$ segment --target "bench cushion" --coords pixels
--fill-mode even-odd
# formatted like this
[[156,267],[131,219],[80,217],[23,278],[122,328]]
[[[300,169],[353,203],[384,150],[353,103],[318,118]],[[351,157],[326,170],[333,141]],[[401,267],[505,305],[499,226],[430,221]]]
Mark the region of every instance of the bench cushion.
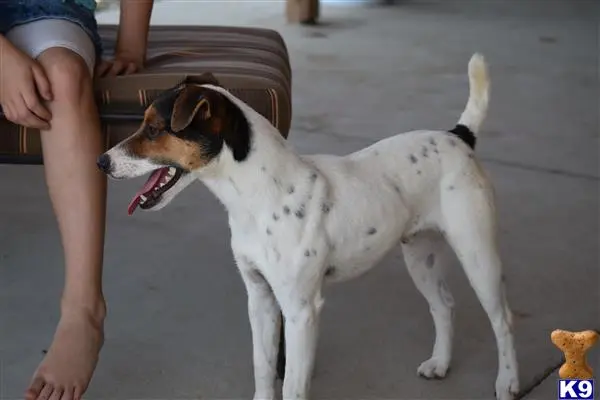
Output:
[[[277,32],[265,29],[209,26],[154,26],[150,29],[147,65],[143,72],[127,76],[100,79],[95,82],[97,102],[101,115],[103,133],[106,139],[106,148],[111,147],[131,134],[138,128],[145,109],[160,92],[179,83],[189,76],[198,76],[205,72],[211,72],[223,86],[264,116],[287,138],[291,122],[291,73],[288,54],[284,41]],[[0,163],[42,164],[40,131],[15,125],[0,116]],[[100,29],[105,51],[105,57],[112,57],[118,27],[111,25],[102,25]]]

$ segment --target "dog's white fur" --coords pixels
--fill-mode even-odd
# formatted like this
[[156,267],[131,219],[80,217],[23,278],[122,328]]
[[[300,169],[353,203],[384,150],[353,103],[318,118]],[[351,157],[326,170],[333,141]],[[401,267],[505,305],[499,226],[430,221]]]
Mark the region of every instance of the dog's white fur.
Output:
[[[242,110],[252,126],[252,149],[246,161],[236,163],[227,147],[208,165],[180,181],[166,195],[157,209],[161,208],[194,179],[199,179],[219,198],[228,211],[233,253],[247,289],[249,316],[252,330],[255,377],[255,399],[273,399],[274,389],[280,308],[285,318],[286,364],[283,392],[284,399],[304,399],[308,397],[317,341],[319,316],[323,303],[321,292],[324,283],[356,277],[373,267],[400,241],[410,276],[429,304],[436,332],[432,356],[418,367],[418,374],[428,378],[445,377],[450,363],[453,333],[453,299],[444,281],[443,268],[447,255],[444,251],[446,241],[455,252],[491,323],[497,342],[499,363],[495,387],[497,399],[512,399],[519,389],[517,360],[513,340],[511,313],[505,297],[500,260],[496,243],[496,225],[492,186],[469,147],[455,135],[441,131],[420,130],[390,137],[352,154],[342,157],[327,155],[300,156],[290,150],[276,129],[263,117],[221,87],[203,85],[225,95]],[[487,112],[489,91],[487,68],[484,58],[476,53],[469,63],[470,97],[459,122],[477,134]],[[143,160],[132,160],[118,145],[108,152],[113,162],[113,177],[127,178],[141,175],[157,167]]]

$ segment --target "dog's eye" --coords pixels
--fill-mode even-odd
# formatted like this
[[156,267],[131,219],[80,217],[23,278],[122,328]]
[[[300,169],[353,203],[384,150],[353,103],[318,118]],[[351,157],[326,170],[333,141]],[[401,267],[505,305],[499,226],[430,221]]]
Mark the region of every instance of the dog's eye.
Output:
[[160,134],[160,130],[158,129],[154,126],[149,125],[146,130],[148,138],[153,139],[157,138]]

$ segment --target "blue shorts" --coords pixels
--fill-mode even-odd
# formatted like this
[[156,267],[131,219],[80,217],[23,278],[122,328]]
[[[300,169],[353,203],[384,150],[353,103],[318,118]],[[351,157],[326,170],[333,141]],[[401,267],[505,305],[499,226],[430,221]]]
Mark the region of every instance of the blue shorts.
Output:
[[88,35],[94,46],[96,53],[96,60],[100,60],[102,53],[102,45],[97,26],[95,16],[96,2],[93,0],[0,0],[0,34],[4,35],[15,27],[36,21],[50,19],[66,20],[76,24]]

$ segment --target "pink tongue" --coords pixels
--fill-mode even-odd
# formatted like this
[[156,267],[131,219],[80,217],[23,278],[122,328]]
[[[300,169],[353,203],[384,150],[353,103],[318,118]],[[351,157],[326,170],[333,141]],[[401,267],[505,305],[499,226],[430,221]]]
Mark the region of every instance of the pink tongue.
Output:
[[168,171],[168,168],[160,168],[152,173],[145,184],[136,194],[130,203],[128,207],[128,215],[132,215],[140,203],[141,201],[141,196],[153,191],[154,188],[160,181]]

